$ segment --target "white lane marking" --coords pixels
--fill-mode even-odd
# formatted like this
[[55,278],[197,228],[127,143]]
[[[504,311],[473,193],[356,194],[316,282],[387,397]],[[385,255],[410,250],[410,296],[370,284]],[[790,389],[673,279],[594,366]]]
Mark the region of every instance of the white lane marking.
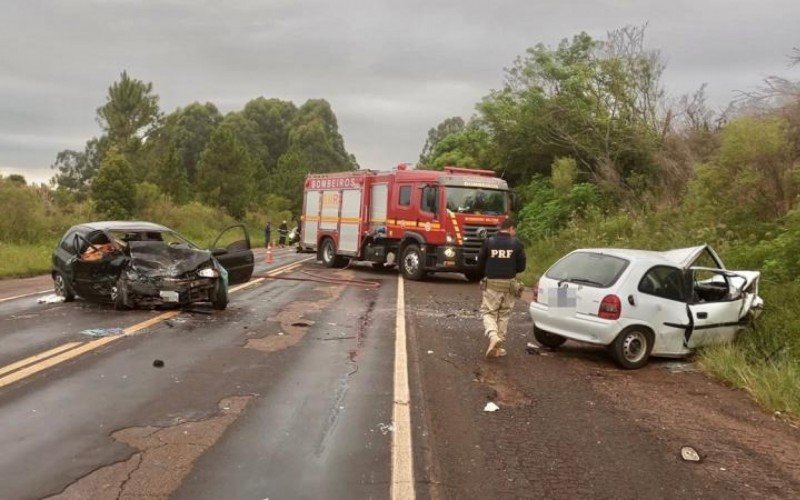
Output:
[[24,294],[5,298],[0,299],[0,303],[13,300],[39,295],[50,292],[51,294],[53,291],[53,289],[46,289],[48,290],[43,290]]
[[405,312],[404,291],[404,281],[401,274],[398,278],[394,375],[394,391],[393,414],[394,430],[392,444],[392,465],[391,498],[395,500],[415,499],[413,459],[412,436],[410,413],[410,395],[408,377]]

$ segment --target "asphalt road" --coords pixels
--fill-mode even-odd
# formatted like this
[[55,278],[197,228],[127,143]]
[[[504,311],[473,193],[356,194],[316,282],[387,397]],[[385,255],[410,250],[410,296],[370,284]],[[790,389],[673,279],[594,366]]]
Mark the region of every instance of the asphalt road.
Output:
[[[359,266],[328,271],[307,255],[282,249],[271,266],[259,261],[254,282],[233,292],[226,312],[118,311],[85,302],[40,304],[42,281],[2,282],[0,297],[0,499],[55,498],[182,498],[186,499],[383,498],[405,498],[402,481],[409,481],[418,498],[731,498],[800,496],[800,434],[792,424],[761,411],[746,395],[707,378],[690,363],[656,362],[637,372],[620,372],[600,350],[569,344],[557,352],[525,353],[531,326],[522,301],[514,314],[508,358],[490,361],[483,358],[484,341],[477,313],[479,291],[457,275],[440,275],[423,282],[399,283],[405,295],[398,300],[398,274]],[[125,328],[124,335],[94,338],[81,334],[86,328]],[[703,457],[700,463],[683,462],[678,454],[683,445],[693,445]],[[411,448],[403,447],[403,411],[410,409]],[[397,382],[409,374],[410,398],[400,395]],[[408,335],[407,350],[394,342],[401,331]],[[501,408],[492,414],[482,410],[488,400]],[[413,478],[402,475],[406,463]]]

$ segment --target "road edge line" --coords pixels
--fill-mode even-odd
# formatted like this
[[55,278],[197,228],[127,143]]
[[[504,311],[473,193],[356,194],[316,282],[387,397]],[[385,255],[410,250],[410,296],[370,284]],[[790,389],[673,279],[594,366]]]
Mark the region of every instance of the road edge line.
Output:
[[404,281],[401,273],[398,278],[395,344],[394,381],[393,418],[394,431],[392,435],[392,462],[390,495],[392,499],[398,500],[415,499],[413,459],[412,436],[410,413],[410,395],[408,373],[406,324],[405,315]]
[[0,303],[3,303],[9,301],[40,295],[50,292],[54,292],[54,289],[49,289],[33,292],[4,298],[0,298]]

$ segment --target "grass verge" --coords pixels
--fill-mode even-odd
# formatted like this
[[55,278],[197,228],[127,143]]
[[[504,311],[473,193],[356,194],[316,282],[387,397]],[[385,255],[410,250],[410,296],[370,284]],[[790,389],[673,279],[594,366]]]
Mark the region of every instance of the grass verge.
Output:
[[53,250],[54,244],[45,243],[33,244],[12,244],[0,243],[0,278],[14,278],[25,277],[43,274],[49,272],[51,255]]

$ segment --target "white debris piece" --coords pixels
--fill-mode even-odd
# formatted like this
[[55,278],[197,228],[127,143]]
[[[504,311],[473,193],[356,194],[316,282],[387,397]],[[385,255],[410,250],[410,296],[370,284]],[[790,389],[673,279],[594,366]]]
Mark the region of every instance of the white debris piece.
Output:
[[700,457],[697,451],[693,448],[688,446],[681,447],[681,456],[685,461],[700,462]]
[[40,303],[45,303],[47,304],[64,302],[64,298],[65,297],[54,294],[51,294],[38,298],[37,302]]
[[500,409],[500,407],[493,402],[489,401],[491,402],[487,402],[486,406],[484,407],[484,411],[487,412],[494,412]]
[[435,351],[429,350],[428,349],[427,354],[433,354],[434,352]]
[[394,431],[394,427],[393,424],[386,424],[382,422],[378,424],[378,428],[383,435],[385,435],[389,433]]

